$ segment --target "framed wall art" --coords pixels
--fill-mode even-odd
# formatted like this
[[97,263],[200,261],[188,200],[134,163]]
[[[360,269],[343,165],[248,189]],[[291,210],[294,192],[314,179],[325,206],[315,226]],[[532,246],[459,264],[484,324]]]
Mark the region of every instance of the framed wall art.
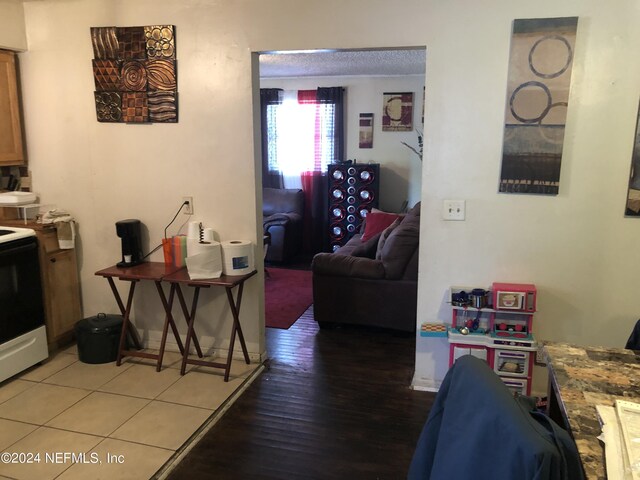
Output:
[[499,192],[558,195],[566,116],[568,106],[578,17],[561,18],[521,19],[514,20],[510,51],[501,172],[499,187]]
[[178,121],[177,96],[177,76],[175,27],[171,25],[154,25],[135,27],[94,27],[90,28],[94,57],[92,62],[95,88],[94,95],[98,122],[145,123],[151,122],[174,123]]
[[632,155],[630,176],[628,188],[625,215],[631,217],[640,217],[640,107],[639,107]]
[[399,132],[413,131],[413,92],[407,92],[395,93],[385,92],[383,95],[382,131]]
[[359,116],[359,148],[373,148],[373,113],[361,113]]

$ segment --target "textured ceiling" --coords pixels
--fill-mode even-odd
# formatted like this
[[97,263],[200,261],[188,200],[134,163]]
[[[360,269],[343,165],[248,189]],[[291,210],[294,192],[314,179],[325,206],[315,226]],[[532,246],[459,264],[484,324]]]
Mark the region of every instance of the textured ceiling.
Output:
[[332,51],[291,52],[265,53],[260,55],[260,78],[286,77],[327,76],[379,76],[425,74],[426,53],[425,49],[397,49],[393,50]]

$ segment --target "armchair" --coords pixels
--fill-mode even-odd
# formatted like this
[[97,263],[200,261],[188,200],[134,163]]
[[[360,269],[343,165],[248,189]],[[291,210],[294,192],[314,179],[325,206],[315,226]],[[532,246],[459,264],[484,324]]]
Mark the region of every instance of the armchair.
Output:
[[270,244],[265,258],[266,262],[288,262],[301,250],[302,243],[304,200],[302,189],[283,189],[263,188],[263,231],[270,236]]

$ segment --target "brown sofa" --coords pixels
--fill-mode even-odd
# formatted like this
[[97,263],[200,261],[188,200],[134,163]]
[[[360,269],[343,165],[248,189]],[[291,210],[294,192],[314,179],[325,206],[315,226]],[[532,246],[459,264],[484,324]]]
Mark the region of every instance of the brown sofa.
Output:
[[265,262],[287,262],[293,259],[302,249],[303,233],[304,193],[299,189],[283,189],[263,188],[263,233],[270,236]]
[[[349,242],[334,253],[320,253],[314,256],[312,264],[313,282],[314,316],[321,328],[339,323],[367,325],[411,332],[416,330],[416,317],[420,208],[419,203],[391,230],[380,233],[363,243],[360,234],[355,235]],[[381,245],[380,237],[386,238]]]

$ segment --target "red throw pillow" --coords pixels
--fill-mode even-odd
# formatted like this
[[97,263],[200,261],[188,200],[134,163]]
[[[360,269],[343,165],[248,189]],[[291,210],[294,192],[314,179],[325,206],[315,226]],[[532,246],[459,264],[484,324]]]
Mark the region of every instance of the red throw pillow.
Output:
[[400,218],[400,215],[378,211],[371,211],[366,217],[365,229],[361,239],[362,242],[365,242],[385,229],[397,219]]

